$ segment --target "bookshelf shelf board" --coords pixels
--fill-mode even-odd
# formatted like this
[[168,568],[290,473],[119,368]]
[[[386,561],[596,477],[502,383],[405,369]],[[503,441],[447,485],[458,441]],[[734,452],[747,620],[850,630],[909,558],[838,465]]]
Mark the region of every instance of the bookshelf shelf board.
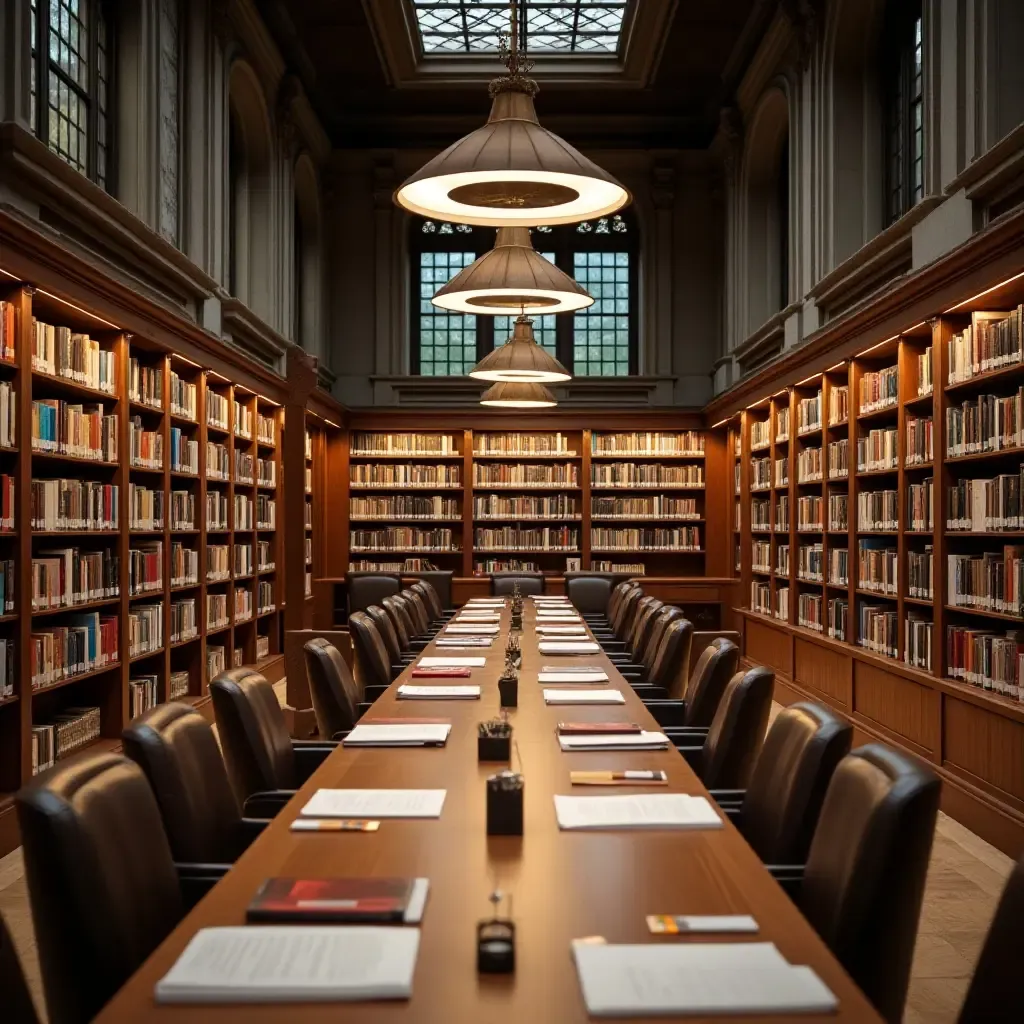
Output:
[[768,443],[761,444],[756,446],[751,446],[750,453],[766,451],[770,449],[772,443],[768,442]]
[[752,486],[750,489],[751,493],[766,493],[770,491],[771,487],[764,485],[762,486]]
[[789,488],[789,483],[782,484],[778,484],[772,485],[771,490],[774,492],[788,492]]
[[824,581],[821,579],[810,578],[798,575],[796,578],[797,584],[818,588],[820,589],[823,585]]
[[277,484],[269,484],[261,483],[256,485],[257,489],[262,491],[273,492],[277,490]]
[[839,484],[848,482],[849,478],[848,472],[841,475],[829,476],[823,481],[830,484]]
[[349,549],[354,553],[367,554],[399,554],[414,553],[437,554],[462,554],[461,549],[450,549],[423,547],[419,548],[412,547],[376,548],[354,546]]
[[[867,530],[858,528],[856,532],[858,536],[897,536],[899,531],[897,530]],[[841,531],[845,533],[846,531]]]
[[[631,484],[605,485],[591,484],[591,491],[705,491],[705,484],[672,484],[654,483],[652,484]],[[578,488],[564,488],[568,489],[580,489]]]
[[158,417],[162,417],[164,413],[162,406],[155,406],[133,398],[129,400],[129,406],[132,412],[137,412]]
[[184,426],[199,426],[198,420],[180,414],[175,412],[170,412],[169,415],[172,422]]
[[848,428],[849,420],[848,418],[840,420],[827,422],[826,430],[844,430]]
[[752,528],[752,533],[769,534],[773,532],[770,527],[765,526],[763,527],[756,527]]
[[198,630],[194,635],[184,639],[173,642],[169,644],[169,649],[173,650],[196,642],[201,638]]
[[31,374],[33,382],[33,398],[46,397],[42,394],[46,390],[51,390],[67,395],[84,397],[93,400],[115,404],[119,402],[119,396],[99,389],[95,389],[67,378],[55,376],[34,369]]
[[49,685],[41,687],[32,687],[31,692],[33,697],[44,693],[48,693],[72,684],[102,675],[121,668],[121,662],[119,660],[103,666],[58,681]]
[[133,473],[142,473],[162,476],[164,471],[163,467],[153,467],[141,465],[130,464],[128,468]]
[[460,453],[435,454],[419,452],[401,453],[373,453],[362,451],[350,451],[349,456],[350,460],[368,460],[372,461],[383,460],[392,460],[412,462],[422,461],[455,460],[461,461],[464,456]]
[[366,516],[350,516],[350,522],[360,522],[381,523],[396,522],[400,523],[407,522],[455,523],[463,523],[462,517],[454,518],[409,515],[407,516],[384,516],[380,517]]
[[798,431],[797,436],[799,438],[817,437],[821,435],[823,431],[822,425],[811,428],[803,429]]
[[946,464],[953,464],[966,463],[1003,457],[1024,456],[1024,446],[1014,446],[996,450],[958,455],[946,455],[944,460]]
[[917,606],[932,608],[934,607],[934,598],[928,599],[909,596],[905,595],[903,598],[904,602]]
[[1005,530],[977,531],[967,531],[947,529],[946,534],[947,538],[997,538],[1024,537],[1024,530]]
[[829,581],[824,584],[827,588],[845,593],[848,592],[848,583],[838,583],[831,581]]
[[838,535],[847,536],[850,530],[846,529],[837,529],[829,528],[826,533],[833,535]]
[[267,617],[276,613],[276,609],[272,608],[257,612],[256,618],[259,619]]
[[[172,469],[170,472],[172,478],[190,479],[194,480],[199,479],[199,474],[195,473]],[[137,467],[131,467],[134,469]]]
[[478,483],[473,485],[473,490],[478,491],[502,490],[509,491],[529,491],[538,490],[576,492],[583,490],[581,486],[535,483],[513,484],[488,484]]
[[668,460],[691,461],[698,460],[703,461],[705,457],[705,452],[664,453],[653,451],[639,451],[635,452],[619,452],[615,453],[601,452],[591,452],[591,460],[620,460],[649,459],[657,461]]
[[903,403],[905,408],[912,409],[916,409],[921,408],[926,409],[932,406],[934,394],[932,391],[924,395],[914,396]]
[[[276,532],[276,527],[260,526],[256,528],[255,532],[260,533],[272,533]],[[254,532],[252,531],[235,531],[238,532]]]
[[32,532],[32,537],[45,537],[54,538],[64,536],[99,536],[116,537],[120,535],[120,530],[99,530],[81,529],[59,530],[38,530],[34,529]]
[[787,445],[790,439],[788,435],[780,436],[775,438],[775,444],[776,448],[778,448]]
[[1015,622],[1019,623],[1024,621],[1023,617],[1006,612],[997,612],[975,608],[946,604],[944,607],[946,611],[1004,621]]
[[231,433],[229,429],[220,425],[207,422],[206,427],[208,433],[212,433],[221,436],[230,436]]
[[[161,528],[146,529],[136,528],[129,528],[129,536],[137,536],[141,537],[146,536],[158,536],[163,535],[165,529]],[[118,531],[100,531],[101,533],[106,532],[112,532],[116,533]],[[182,531],[171,531],[174,532],[184,532]]]
[[10,613],[6,613],[0,616],[0,623],[2,623],[17,620],[19,616],[14,612]]
[[627,553],[632,551],[645,554],[650,553],[673,554],[688,554],[696,555],[705,553],[705,549],[693,548],[655,547],[635,547],[631,546],[611,547],[592,547],[592,552],[599,553]]
[[276,572],[276,566],[270,566],[268,567],[261,567],[257,569],[256,576],[265,576],[274,575]]
[[128,595],[131,602],[147,600],[151,600],[162,597],[165,588],[162,584],[159,587],[149,590]]
[[474,452],[472,457],[476,460],[485,460],[521,462],[546,461],[562,461],[580,459],[581,455],[575,452],[534,452],[512,453],[488,452],[489,453]]
[[17,446],[0,445],[0,455],[4,454],[11,455],[17,455],[19,452],[19,447]]
[[16,694],[6,697],[0,699],[0,708],[11,704],[17,703],[20,697]]
[[1021,362],[975,375],[966,380],[946,385],[943,390],[948,394],[973,390],[984,387],[991,383],[998,383],[1004,380],[1011,380],[1019,376],[1024,367]]
[[928,537],[933,534],[933,529],[907,529],[903,532],[908,536],[915,536]]
[[895,602],[897,599],[897,593],[886,593],[857,587],[854,592],[859,596]]
[[819,477],[816,479],[801,479],[797,480],[797,487],[808,487],[815,488],[820,490],[821,486],[824,481],[823,477]]
[[429,492],[438,491],[460,491],[464,489],[462,485],[434,484],[376,484],[350,483],[350,490],[373,491],[408,491],[412,490]]
[[232,532],[229,527],[207,527],[206,532],[208,535],[213,534],[226,534]]
[[69,612],[76,613],[115,605],[120,603],[120,597],[111,597],[84,603],[59,607],[32,610],[33,619]]
[[1024,712],[1024,703],[994,692],[945,675],[940,679],[945,689],[951,689],[968,697],[973,698],[973,702],[981,704],[991,704],[1003,710],[1009,710],[1019,719]]
[[769,569],[761,569],[763,568],[752,567],[751,572],[756,575],[770,577],[774,575],[773,571]]
[[15,371],[18,369],[17,363],[13,360],[5,358],[1,358],[0,361],[0,368]]
[[253,579],[254,575],[253,573],[248,573],[250,574],[238,575],[233,576],[233,580],[236,582],[240,582],[249,580]]
[[165,649],[162,645],[160,647],[131,656],[128,662],[131,664],[156,656],[163,654]]
[[171,586],[169,589],[171,593],[178,593],[190,590],[198,589],[201,585],[198,581],[196,582],[188,583]]
[[930,471],[934,469],[934,464],[931,460],[926,462],[914,463],[909,463],[904,465],[904,470],[908,472],[923,470]]
[[[579,549],[575,548],[532,548],[510,547],[474,547],[474,554],[492,554],[496,553],[503,554],[511,553],[520,554],[580,554]],[[592,549],[596,550],[612,550],[610,549]]]
[[898,467],[891,467],[891,468],[872,470],[858,470],[855,475],[859,479],[877,477],[891,476],[897,474],[899,471]]
[[232,624],[229,622],[211,626],[207,626],[205,635],[208,637],[216,635],[225,631],[230,630]]
[[[201,532],[198,528],[176,528],[172,527],[171,531],[172,535],[195,535]],[[206,532],[214,532],[209,530]]]
[[895,403],[870,411],[858,411],[857,418],[858,421],[867,421],[894,417],[898,415],[899,407],[899,403]]
[[[663,516],[653,515],[601,515],[591,514],[591,521],[628,521],[632,522],[643,521],[666,522],[680,522],[698,524],[706,522],[706,518],[700,517],[678,516],[667,515]],[[579,517],[559,517],[567,519]]]
[[33,448],[32,453],[32,459],[40,459],[57,463],[69,463],[79,465],[86,465],[101,469],[115,469],[120,466],[120,462],[94,459],[55,452],[46,451]]

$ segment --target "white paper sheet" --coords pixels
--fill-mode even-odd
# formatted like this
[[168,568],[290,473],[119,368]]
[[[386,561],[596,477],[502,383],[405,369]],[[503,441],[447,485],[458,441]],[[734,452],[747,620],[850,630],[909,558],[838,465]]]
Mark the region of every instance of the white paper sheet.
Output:
[[416,746],[445,744],[451,730],[451,724],[429,724],[425,723],[376,725],[371,723],[359,723],[343,741],[344,746]]
[[323,818],[440,818],[447,790],[427,789],[322,789],[318,790],[302,809],[300,813],[302,817]]
[[623,750],[666,749],[670,743],[665,733],[642,731],[637,733],[578,735],[558,735],[559,743],[562,751],[595,750]]
[[291,924],[282,926],[204,928],[195,935],[171,969],[156,985],[155,995],[157,1003],[263,1003],[410,998],[419,942],[418,928],[316,925],[308,927]]
[[538,613],[536,617],[536,622],[538,626],[542,624],[546,625],[550,624],[565,623],[582,623],[581,617],[577,615],[565,614],[552,614]]
[[620,691],[607,689],[593,690],[575,689],[571,690],[559,689],[543,689],[543,695],[546,703],[551,704],[625,704],[625,697]]
[[499,632],[500,626],[495,624],[480,623],[482,624],[475,624],[450,625],[445,628],[445,634],[468,635],[493,635]]
[[572,946],[583,994],[590,1015],[602,1017],[684,1015],[805,1014],[834,1012],[839,1002],[810,967],[789,965],[771,943],[604,945],[576,943]]
[[561,829],[710,829],[722,827],[722,820],[706,798],[679,793],[602,796],[554,796],[556,816]]
[[397,694],[399,699],[425,699],[429,700],[470,699],[478,699],[482,693],[479,685],[424,686],[403,684],[398,687]]
[[473,668],[486,666],[486,657],[454,657],[446,656],[429,656],[421,657],[415,667],[429,668],[446,667],[468,667]]
[[536,628],[537,633],[543,637],[561,637],[565,636],[578,637],[586,637],[587,633],[586,629],[583,625],[576,626],[572,625],[548,624],[537,623]]
[[496,607],[500,608],[505,606],[505,599],[501,598],[472,598],[467,602],[467,606],[482,607]]
[[552,654],[596,654],[600,652],[600,647],[595,641],[570,641],[540,640],[537,645],[541,653]]
[[596,669],[588,672],[552,671],[541,671],[538,675],[538,682],[542,684],[565,683],[604,683],[610,681],[604,670]]

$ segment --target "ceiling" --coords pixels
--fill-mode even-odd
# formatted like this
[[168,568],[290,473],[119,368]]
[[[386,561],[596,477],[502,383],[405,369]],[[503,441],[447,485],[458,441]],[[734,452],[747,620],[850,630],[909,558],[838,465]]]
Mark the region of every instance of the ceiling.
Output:
[[[542,87],[536,105],[543,124],[578,145],[594,148],[706,148],[716,131],[720,107],[728,101],[778,3],[773,0],[527,0],[528,50],[537,63],[532,73]],[[342,148],[439,148],[481,124],[490,108],[485,84],[502,71],[495,50],[497,25],[508,23],[502,0],[258,0],[260,8],[292,71],[300,77],[335,146]]]

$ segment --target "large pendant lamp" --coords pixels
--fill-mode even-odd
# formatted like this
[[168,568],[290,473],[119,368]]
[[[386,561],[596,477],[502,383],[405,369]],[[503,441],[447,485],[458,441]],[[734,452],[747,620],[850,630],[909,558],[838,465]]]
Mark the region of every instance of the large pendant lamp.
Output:
[[503,345],[493,350],[469,372],[469,376],[482,380],[517,383],[551,383],[571,380],[571,375],[559,361],[536,342],[532,327],[533,320],[524,314],[516,318],[512,337]]
[[552,392],[541,384],[528,383],[497,382],[481,396],[480,404],[491,407],[515,409],[523,409],[542,408],[556,406],[557,402]]
[[395,201],[405,209],[425,217],[475,225],[549,225],[573,223],[609,215],[629,204],[630,194],[617,180],[560,138],[539,125],[534,105],[538,84],[524,75],[534,65],[519,48],[516,2],[512,0],[511,50],[502,43],[498,50],[509,72],[490,83],[491,111],[487,124],[453,144],[404,182],[395,194]]
[[433,305],[457,312],[515,316],[527,310],[552,314],[581,309],[594,303],[593,297],[572,278],[533,249],[528,227],[499,227],[495,247],[462,270],[438,291],[432,299]]

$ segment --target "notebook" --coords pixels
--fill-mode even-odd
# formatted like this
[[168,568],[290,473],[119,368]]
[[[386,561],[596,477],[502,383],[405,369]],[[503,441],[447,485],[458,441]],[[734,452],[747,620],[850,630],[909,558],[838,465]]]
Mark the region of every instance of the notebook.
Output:
[[462,699],[478,699],[481,694],[480,685],[422,686],[403,684],[398,687],[397,693],[398,699],[418,699],[439,700]]
[[471,668],[465,667],[438,667],[436,668],[414,668],[410,674],[414,678],[466,678],[471,676],[472,672]]
[[420,658],[416,668],[438,668],[461,667],[475,668],[485,666],[487,658],[481,657],[424,656]]
[[603,796],[554,796],[556,816],[560,828],[588,830],[614,829],[722,829],[722,820],[706,798],[678,793]]
[[399,927],[308,926],[274,926],[206,928],[197,933],[167,974],[156,984],[155,997],[158,1003],[287,1003],[395,999],[410,998],[419,942],[419,929]]
[[625,704],[625,697],[620,691],[607,689],[595,690],[577,689],[569,690],[549,688],[543,690],[544,701],[548,704]]
[[316,818],[439,818],[445,801],[446,789],[331,789],[323,788],[316,791],[300,812],[303,817]]
[[538,642],[538,647],[541,653],[550,654],[595,654],[600,652],[600,647],[596,642],[585,640],[576,641],[572,640],[547,640],[543,639]]
[[573,943],[573,953],[587,1010],[594,1017],[674,1016],[695,1015],[705,1016],[771,1014],[788,1015],[834,1012],[839,1003],[834,995],[810,967],[790,965],[772,943],[599,944]]
[[583,684],[602,683],[610,681],[608,676],[602,669],[595,669],[584,671],[577,671],[543,670],[538,673],[538,682],[542,684],[561,683]]
[[415,924],[421,922],[429,887],[429,880],[425,878],[329,878],[323,879],[269,878],[262,885],[247,908],[246,919],[251,922],[286,923],[396,923]]
[[627,750],[648,750],[667,749],[669,745],[668,736],[659,732],[642,731],[638,733],[627,733],[596,735],[558,735],[559,743],[562,750],[566,752],[592,750],[606,751]]
[[444,746],[451,729],[450,723],[442,724],[417,723],[403,724],[388,724],[360,723],[355,726],[343,741],[344,747],[357,746],[391,747],[410,746]]

